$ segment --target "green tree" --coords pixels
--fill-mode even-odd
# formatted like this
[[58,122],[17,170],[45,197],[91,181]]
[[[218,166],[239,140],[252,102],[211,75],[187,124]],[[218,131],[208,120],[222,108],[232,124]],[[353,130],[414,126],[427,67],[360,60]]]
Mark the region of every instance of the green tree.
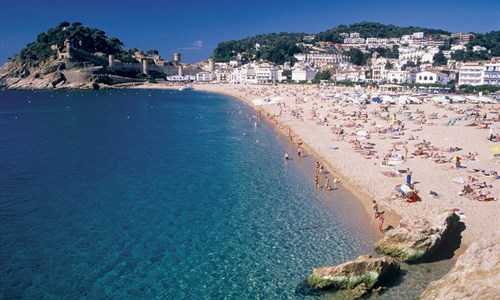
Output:
[[433,66],[438,66],[447,65],[448,60],[447,59],[444,55],[442,50],[441,50],[436,54],[434,55],[433,60]]
[[350,59],[351,63],[359,66],[363,65],[364,57],[363,59],[363,54],[359,49],[353,48],[348,51],[347,51],[346,55],[350,57]]
[[331,78],[331,73],[328,71],[317,72],[312,82],[315,83],[319,83],[323,80],[325,80],[329,81]]
[[393,66],[393,64],[389,61],[387,61],[385,67],[386,70],[392,70]]
[[466,51],[462,50],[458,50],[451,54],[451,59],[458,61],[466,61],[467,57],[467,55]]

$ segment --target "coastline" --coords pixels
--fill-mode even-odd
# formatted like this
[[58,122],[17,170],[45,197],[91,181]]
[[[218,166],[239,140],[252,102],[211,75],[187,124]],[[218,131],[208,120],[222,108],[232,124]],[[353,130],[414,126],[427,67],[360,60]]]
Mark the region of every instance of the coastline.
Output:
[[[380,209],[385,211],[384,229],[388,226],[397,227],[401,218],[406,217],[418,218],[423,214],[428,214],[459,208],[464,214],[460,220],[465,223],[467,230],[463,231],[460,246],[453,254],[454,259],[463,254],[469,245],[485,235],[482,228],[497,228],[498,223],[494,213],[499,210],[498,201],[485,202],[473,201],[458,195],[462,188],[454,179],[475,176],[493,186],[488,191],[496,197],[500,196],[500,184],[490,179],[471,172],[471,168],[490,170],[495,167],[489,147],[496,144],[486,141],[488,130],[469,127],[460,124],[452,127],[442,125],[457,114],[448,107],[437,107],[431,103],[409,106],[413,114],[417,110],[436,113],[442,117],[435,120],[428,120],[428,124],[410,124],[406,121],[406,136],[383,136],[374,134],[366,141],[375,143],[376,153],[373,157],[366,158],[352,150],[352,140],[356,138],[356,129],[345,127],[347,133],[342,141],[331,133],[330,126],[317,125],[310,115],[312,110],[318,115],[329,116],[330,124],[345,124],[346,120],[355,123],[350,114],[360,110],[358,105],[338,105],[331,102],[322,102],[318,99],[320,92],[317,86],[304,86],[234,85],[196,84],[195,90],[224,94],[239,99],[256,110],[264,112],[279,130],[286,135],[289,127],[293,135],[293,142],[297,143],[299,139],[304,143],[304,149],[319,159],[342,180],[341,184],[357,197],[364,205],[368,218],[373,217],[372,201],[376,200]],[[447,160],[455,155],[464,155],[468,152],[477,152],[477,161],[462,161],[470,167],[454,171],[452,162],[439,164],[433,163],[432,159],[424,159],[410,154],[418,148],[414,144],[426,141],[435,143],[439,148],[456,147],[463,150],[456,153],[440,152]],[[395,185],[405,183],[405,168],[410,168],[413,173],[413,179],[422,201],[410,204],[399,198],[395,198]],[[382,156],[388,149],[395,148],[399,154],[403,152],[402,146],[407,147],[409,152],[407,161],[393,167],[381,166]],[[355,124],[364,125],[363,130],[370,131],[377,126],[388,126],[386,121],[382,121],[373,116],[373,111],[378,109],[378,105],[371,104],[367,106],[369,121],[377,124],[362,123],[358,119]],[[279,95],[280,103],[286,103],[283,108],[274,103],[255,105],[253,101],[267,96]],[[131,86],[131,88],[178,89],[177,85],[144,84]],[[402,172],[396,177],[384,176],[380,173],[391,171],[396,169]],[[353,88],[336,88],[336,93],[353,93]],[[482,110],[499,111],[500,106],[492,104]],[[301,118],[294,117],[289,113],[294,110],[301,111]],[[439,196],[435,198],[428,195],[430,191],[436,191]],[[295,100],[304,98],[310,101],[296,104]],[[406,139],[410,134],[418,138],[410,142]],[[399,108],[394,104],[390,109],[391,114]],[[472,104],[459,104],[464,109]],[[329,146],[338,146],[338,150],[331,150]],[[378,233],[378,226],[374,225],[374,230]],[[394,145],[394,141],[403,145]],[[332,113],[333,108],[339,112]]]
[[[338,170],[334,164],[322,153],[316,150],[313,144],[302,137],[301,133],[297,133],[293,125],[288,125],[282,124],[276,116],[278,112],[270,107],[255,105],[250,98],[229,88],[217,88],[217,85],[196,85],[195,89],[201,91],[226,95],[237,99],[250,106],[257,112],[265,113],[267,119],[282,135],[286,137],[289,129],[292,137],[290,139],[293,144],[297,144],[299,140],[303,142],[302,146],[306,153],[310,154],[318,160],[336,177],[340,179],[340,184],[358,199],[365,209],[366,218],[373,220],[371,223],[373,232],[381,237],[378,225],[373,218],[373,198],[366,192],[362,185],[352,182],[347,174]],[[381,210],[385,212],[384,228],[387,228],[389,225],[394,227],[398,226],[401,216],[390,208],[379,204]],[[141,85],[135,84],[131,85],[125,84],[126,88],[147,89],[159,89],[178,90],[180,86],[176,85],[170,86],[146,83]]]
[[[372,200],[376,200],[380,210],[385,211],[384,229],[389,225],[397,227],[401,218],[419,218],[423,215],[458,209],[463,213],[461,220],[465,228],[460,234],[459,247],[452,249],[452,256],[444,258],[454,263],[466,257],[469,249],[480,241],[489,241],[496,245],[500,244],[500,235],[496,230],[500,222],[497,217],[499,210],[498,201],[483,202],[471,200],[467,197],[458,195],[464,185],[453,182],[457,178],[474,177],[490,186],[486,190],[496,197],[500,196],[500,181],[472,170],[499,170],[498,160],[494,160],[490,147],[500,143],[487,141],[488,129],[467,126],[470,120],[462,118],[463,112],[474,108],[480,116],[495,117],[493,129],[496,134],[500,132],[500,106],[496,104],[477,106],[471,104],[445,105],[437,106],[433,103],[410,105],[407,111],[412,113],[415,118],[409,118],[404,114],[398,114],[397,118],[405,123],[404,135],[397,136],[377,133],[376,128],[387,127],[389,122],[375,113],[380,106],[372,103],[366,107],[367,119],[358,118],[359,105],[341,105],[330,100],[321,100],[321,91],[318,86],[281,85],[277,86],[262,85],[258,86],[237,85],[195,84],[194,90],[227,95],[238,99],[258,112],[262,112],[281,134],[287,136],[290,129],[294,145],[301,139],[306,152],[322,162],[333,175],[341,179],[341,185],[352,193],[364,206],[367,218],[373,220]],[[471,288],[477,287],[480,280],[484,284],[497,281],[498,273],[493,278],[480,276],[484,268],[482,263],[499,261],[500,254],[487,255],[488,250],[476,256],[476,264],[467,264],[472,271],[466,276],[478,277],[468,283]],[[395,197],[395,186],[405,182],[407,167],[413,172],[413,181],[423,201],[408,204],[403,198]],[[373,143],[375,156],[363,156],[355,149],[353,141],[357,139],[356,130],[368,131],[372,138],[362,141]],[[412,154],[423,141],[437,146],[440,155],[446,156],[442,163],[435,163],[433,159]],[[406,162],[390,167],[381,165],[384,154],[389,151],[404,155],[403,146],[410,150]],[[125,89],[179,89],[178,85],[151,84],[133,85],[124,84],[110,88]],[[451,158],[458,155],[464,157],[469,153],[476,153],[477,160],[462,159],[463,168],[455,169]],[[332,132],[332,127],[350,123],[360,126],[345,126],[346,134],[342,140]],[[419,110],[427,115],[436,114],[437,118],[430,118],[424,123],[415,122]],[[281,99],[277,102],[254,104],[265,97]],[[334,88],[337,93],[354,93],[353,88]],[[317,123],[318,116],[330,120],[327,125]],[[377,235],[378,231],[377,222],[371,221],[372,229]],[[395,105],[388,108],[392,116],[399,108]],[[382,175],[399,169],[395,177]],[[452,286],[455,282],[446,282],[436,286]],[[448,147],[458,147],[459,151],[447,152]],[[456,120],[458,124],[447,126],[448,120]],[[436,192],[439,196],[431,197],[430,191]],[[425,299],[435,299],[427,293]],[[417,139],[407,139],[411,134]],[[451,273],[460,273],[452,269]],[[466,290],[462,295],[468,295]]]

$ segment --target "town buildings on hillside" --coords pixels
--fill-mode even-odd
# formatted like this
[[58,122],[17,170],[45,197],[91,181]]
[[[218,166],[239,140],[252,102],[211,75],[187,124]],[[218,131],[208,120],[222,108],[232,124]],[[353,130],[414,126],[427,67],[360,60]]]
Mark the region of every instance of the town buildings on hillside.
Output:
[[[334,44],[330,42],[316,42],[313,46],[309,44],[306,53],[293,54],[296,61],[294,65],[289,62],[279,65],[264,61],[253,61],[242,64],[242,54],[237,54],[233,60],[226,63],[216,62],[212,59],[195,64],[181,63],[181,53],[174,53],[173,60],[169,62],[157,54],[145,54],[136,51],[133,56],[138,63],[124,63],[118,60],[112,54],[107,57],[97,54],[84,53],[66,41],[64,47],[57,47],[59,59],[71,59],[72,55],[77,54],[108,68],[111,72],[140,72],[147,74],[154,72],[165,74],[167,81],[174,82],[196,81],[205,82],[256,84],[270,84],[287,81],[299,83],[312,81],[318,72],[329,71],[335,81],[369,82],[374,83],[393,83],[446,84],[453,80],[458,85],[500,85],[500,58],[495,58],[490,61],[464,62],[448,60],[448,65],[437,68],[433,66],[434,57],[440,51],[439,46],[445,45],[452,37],[455,42],[448,50],[442,52],[444,56],[450,58],[453,52],[466,49],[465,44],[473,40],[475,35],[462,33],[455,33],[450,36],[430,37],[426,37],[422,31],[396,38],[362,38],[360,33],[340,33],[344,44]],[[355,48],[367,54],[370,48],[389,48],[398,50],[398,58],[384,58],[375,51],[365,66],[352,65],[349,57],[344,54],[346,50]],[[315,36],[305,36],[304,41],[311,42],[315,41]],[[484,47],[475,46],[472,51],[486,51]]]

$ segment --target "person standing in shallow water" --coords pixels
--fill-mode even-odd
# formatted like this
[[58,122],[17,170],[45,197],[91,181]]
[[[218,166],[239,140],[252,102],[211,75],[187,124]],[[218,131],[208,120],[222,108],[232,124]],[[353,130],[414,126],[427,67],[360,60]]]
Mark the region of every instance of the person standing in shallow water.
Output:
[[378,214],[379,224],[379,231],[381,235],[383,232],[384,217],[383,212],[379,212]]
[[377,204],[375,200],[373,200],[373,205],[374,203],[373,207],[374,211],[374,218],[378,218],[377,217],[379,213],[378,205]]
[[319,177],[317,174],[314,179],[315,188],[319,188]]

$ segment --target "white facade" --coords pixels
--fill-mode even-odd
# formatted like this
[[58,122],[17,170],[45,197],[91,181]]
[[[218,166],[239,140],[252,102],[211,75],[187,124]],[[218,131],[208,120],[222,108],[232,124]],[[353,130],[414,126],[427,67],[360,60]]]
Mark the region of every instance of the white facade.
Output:
[[434,84],[432,83],[447,84],[449,81],[449,77],[447,74],[436,72],[425,71],[417,73],[416,78],[416,83],[423,84]]
[[390,70],[387,74],[387,82],[392,83],[403,83],[408,82],[409,72],[407,71],[401,71]]
[[272,83],[278,81],[278,71],[277,67],[271,64],[267,63],[262,63],[257,65],[253,64],[248,64],[235,69],[230,73],[229,80],[232,83],[255,84],[265,84]]
[[297,82],[308,81],[313,80],[317,72],[317,71],[307,66],[297,66],[292,69],[292,81]]
[[465,63],[460,67],[459,78],[459,85],[480,85],[482,84],[482,80],[483,66],[481,63]]
[[189,75],[174,75],[166,77],[167,81],[178,82],[184,82],[191,81],[195,81],[196,77],[197,76]]
[[415,32],[414,34],[413,32],[412,38],[415,39],[423,39],[424,35],[424,33],[422,32]]
[[347,81],[358,82],[363,81],[366,79],[364,70],[342,70],[344,71],[340,71],[335,75],[335,79],[338,81]]
[[307,54],[297,53],[299,54],[294,54],[294,57],[300,62],[311,62],[317,64],[328,63],[332,64],[344,62],[348,61],[348,57],[343,55],[338,54],[318,53],[311,53]]
[[214,74],[210,72],[200,72],[196,74],[196,81],[199,82],[210,82],[214,80]]
[[500,85],[500,62],[478,62],[474,63],[467,63],[463,64],[460,68],[459,77],[459,85]]
[[278,76],[276,67],[270,64],[266,63],[262,64],[260,64],[255,67],[255,74],[257,83],[260,84],[273,83],[277,81]]
[[377,58],[377,55],[374,54],[372,57],[372,63],[371,67],[372,71],[372,80],[375,82],[385,82],[387,79],[387,75],[388,71],[386,67],[388,61],[386,58],[380,57]]
[[255,69],[253,65],[251,65],[247,64],[233,70],[231,74],[230,81],[232,83],[255,84],[257,83],[255,73]]
[[484,65],[483,76],[483,84],[500,86],[500,62],[495,62],[497,63],[487,63]]

